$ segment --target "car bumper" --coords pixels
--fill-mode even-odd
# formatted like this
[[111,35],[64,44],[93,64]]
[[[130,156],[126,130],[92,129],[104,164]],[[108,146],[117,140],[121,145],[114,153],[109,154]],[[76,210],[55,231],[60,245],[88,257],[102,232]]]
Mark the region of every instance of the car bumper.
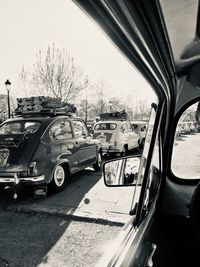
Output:
[[41,176],[25,177],[19,177],[21,178],[15,177],[1,177],[0,175],[0,184],[3,183],[8,184],[6,183],[11,183],[16,184],[29,182],[31,183],[35,183],[39,182],[44,181],[45,177],[44,175],[39,175]]
[[117,148],[112,146],[102,146],[102,152],[105,153],[119,153],[120,151],[121,150]]

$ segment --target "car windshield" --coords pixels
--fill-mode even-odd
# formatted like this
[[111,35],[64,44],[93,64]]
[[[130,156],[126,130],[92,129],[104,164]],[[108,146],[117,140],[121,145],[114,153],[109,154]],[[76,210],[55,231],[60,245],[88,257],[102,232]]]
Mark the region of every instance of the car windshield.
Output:
[[96,131],[101,130],[115,130],[117,128],[117,124],[113,123],[100,123],[96,125],[95,124],[94,130],[98,130]]
[[8,135],[25,134],[23,133],[30,134],[34,134],[38,130],[41,123],[37,122],[30,122],[32,121],[26,122],[22,121],[18,121],[16,122],[10,122],[4,123],[4,124],[0,126],[0,134],[3,135]]

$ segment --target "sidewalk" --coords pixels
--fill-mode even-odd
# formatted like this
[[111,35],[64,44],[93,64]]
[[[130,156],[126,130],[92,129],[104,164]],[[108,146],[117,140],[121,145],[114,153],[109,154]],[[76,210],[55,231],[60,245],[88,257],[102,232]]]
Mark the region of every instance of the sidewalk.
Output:
[[69,184],[62,192],[49,196],[45,199],[34,199],[18,203],[15,203],[7,205],[7,210],[11,210],[17,212],[40,213],[45,213],[53,215],[68,216],[80,220],[91,220],[103,223],[111,223],[121,225],[125,224],[130,219],[129,212],[132,198],[131,198],[134,187],[114,187],[116,188],[106,187],[104,184],[103,178],[101,173],[96,173],[90,169],[86,169],[80,173],[75,175]]

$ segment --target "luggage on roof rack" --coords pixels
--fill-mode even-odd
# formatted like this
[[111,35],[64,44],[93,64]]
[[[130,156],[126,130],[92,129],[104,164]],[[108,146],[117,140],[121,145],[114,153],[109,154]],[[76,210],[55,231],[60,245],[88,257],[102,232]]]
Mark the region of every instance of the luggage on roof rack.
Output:
[[128,115],[124,109],[123,111],[119,111],[106,113],[101,113],[100,116],[100,120],[123,120],[123,121],[128,119]]
[[76,113],[76,107],[72,104],[65,102],[61,101],[61,99],[57,98],[48,97],[42,96],[36,96],[38,97],[18,98],[17,99],[17,107],[14,113],[15,116],[29,116],[36,115],[34,116],[43,115],[50,116],[63,115],[67,115],[69,116]]

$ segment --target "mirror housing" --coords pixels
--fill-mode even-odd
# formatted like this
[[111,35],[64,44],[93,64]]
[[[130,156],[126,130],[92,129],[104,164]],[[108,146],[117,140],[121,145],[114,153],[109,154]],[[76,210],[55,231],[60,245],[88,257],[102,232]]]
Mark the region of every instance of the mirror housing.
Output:
[[109,187],[118,186],[135,186],[138,175],[140,163],[140,159],[141,158],[133,156],[135,157],[126,157],[110,161],[104,163],[103,168],[104,182],[106,186],[111,186]]

